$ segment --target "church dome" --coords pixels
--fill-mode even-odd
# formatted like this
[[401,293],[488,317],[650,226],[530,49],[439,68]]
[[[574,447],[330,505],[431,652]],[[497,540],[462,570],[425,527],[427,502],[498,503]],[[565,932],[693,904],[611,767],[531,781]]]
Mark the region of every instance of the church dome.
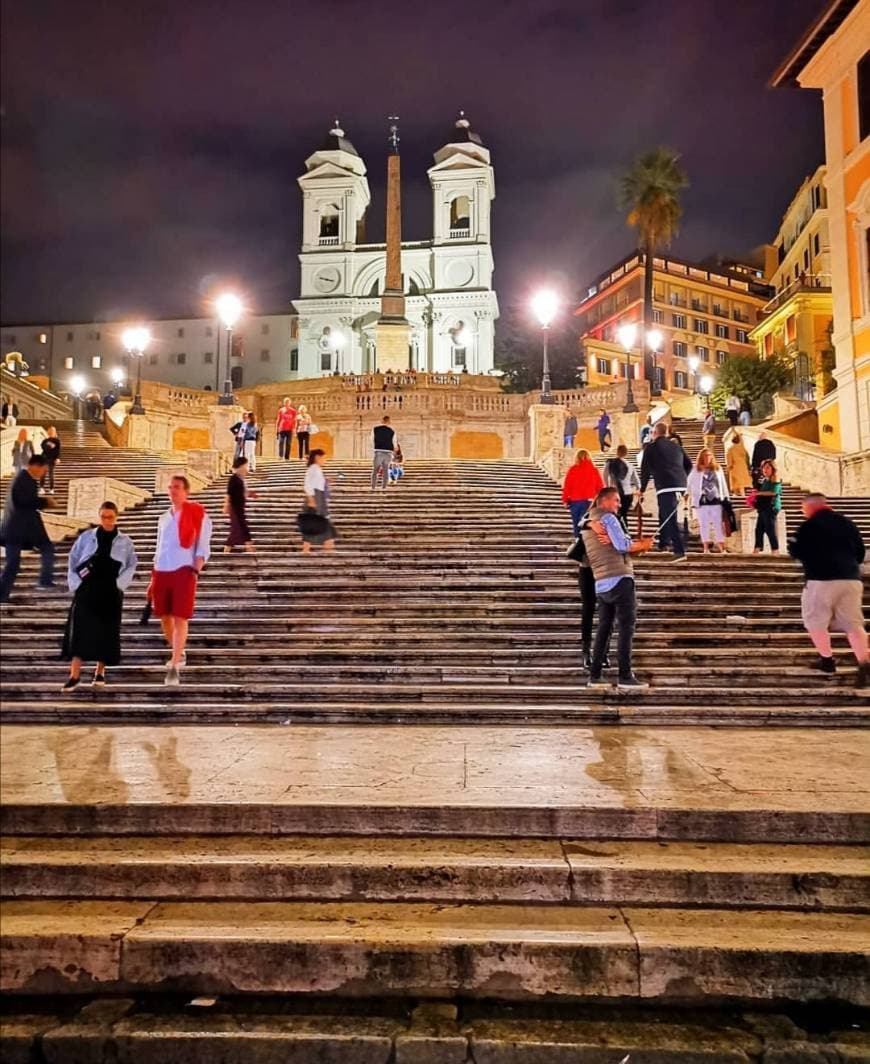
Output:
[[334,125],[327,137],[320,147],[319,151],[343,151],[352,155],[359,156],[354,146],[345,136],[345,132],[340,126],[338,119],[335,119]]
[[455,123],[447,144],[468,143],[483,147],[483,141],[479,134],[472,130],[470,122],[465,115],[464,111],[460,110],[458,119]]

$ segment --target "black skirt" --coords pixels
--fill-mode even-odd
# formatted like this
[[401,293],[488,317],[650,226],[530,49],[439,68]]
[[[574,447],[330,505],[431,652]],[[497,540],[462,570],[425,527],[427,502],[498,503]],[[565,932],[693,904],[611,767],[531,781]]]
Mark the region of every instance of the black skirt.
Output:
[[64,633],[62,655],[65,660],[77,657],[87,661],[100,661],[109,666],[119,665],[121,658],[120,630],[122,617],[123,595],[112,580],[111,584],[87,578],[77,589],[68,616]]

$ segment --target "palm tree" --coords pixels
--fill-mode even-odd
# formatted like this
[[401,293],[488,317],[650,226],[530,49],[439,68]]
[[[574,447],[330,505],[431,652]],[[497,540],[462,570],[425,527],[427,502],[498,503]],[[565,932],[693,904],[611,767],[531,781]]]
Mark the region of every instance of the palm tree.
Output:
[[644,294],[643,317],[644,373],[654,390],[657,383],[652,379],[655,357],[646,340],[653,326],[653,259],[659,249],[669,246],[677,233],[682,211],[677,195],[688,186],[687,176],[679,164],[680,156],[669,148],[659,147],[637,158],[629,171],[623,175],[620,185],[620,208],[627,212],[626,220],[628,225],[637,230],[639,248],[644,256]]

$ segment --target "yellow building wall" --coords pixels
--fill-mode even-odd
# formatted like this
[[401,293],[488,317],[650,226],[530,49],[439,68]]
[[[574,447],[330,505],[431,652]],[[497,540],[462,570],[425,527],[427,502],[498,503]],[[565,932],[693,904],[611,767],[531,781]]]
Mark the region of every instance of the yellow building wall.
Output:
[[211,445],[209,428],[178,427],[173,431],[172,444],[174,450],[209,449]]
[[450,452],[451,458],[479,459],[501,459],[504,455],[504,442],[501,436],[495,432],[489,432],[458,430],[451,435],[450,444]]
[[823,448],[836,451],[842,449],[840,429],[839,407],[836,398],[831,404],[819,412],[819,443]]
[[326,431],[321,431],[311,436],[309,443],[310,450],[321,449],[325,452],[327,457],[332,457],[334,453],[334,440],[332,434]]
[[843,153],[846,157],[858,144],[858,130],[857,97],[854,73],[850,73],[842,79],[840,87],[843,143]]

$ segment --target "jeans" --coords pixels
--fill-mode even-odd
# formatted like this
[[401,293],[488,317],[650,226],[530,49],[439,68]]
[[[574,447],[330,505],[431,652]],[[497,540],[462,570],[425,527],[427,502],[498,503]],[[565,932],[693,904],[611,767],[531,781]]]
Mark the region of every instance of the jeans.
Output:
[[572,521],[575,539],[579,534],[579,525],[582,518],[588,510],[592,500],[578,500],[569,502],[569,509]]
[[[0,600],[7,600],[10,595],[20,568],[22,548],[21,544],[7,542],[5,546],[6,558],[0,581]],[[39,584],[43,586],[53,585],[54,579],[54,545],[47,540],[37,548],[41,553],[41,563]]]
[[574,441],[574,435],[564,434],[564,446],[569,448],[573,447]]
[[587,565],[578,567],[578,581],[581,597],[581,641],[584,651],[591,646],[596,602],[595,582],[592,567]]
[[598,433],[599,444],[600,450],[604,450],[608,447],[607,440],[610,431],[609,429],[604,432],[600,431]]
[[668,491],[657,494],[658,506],[658,513],[660,529],[659,534],[659,547],[663,549],[668,544],[672,545],[675,556],[681,556],[685,554],[685,549],[679,527],[677,513],[679,498],[679,492]]
[[389,469],[393,456],[393,452],[388,450],[381,450],[377,449],[374,451],[371,478],[371,488],[375,489],[377,485],[377,481],[379,470],[382,478],[382,489],[386,489],[388,485],[389,475]]
[[623,522],[627,523],[630,509],[633,499],[633,495],[631,494],[626,495],[620,489],[619,493],[620,499],[620,504],[619,515]]
[[297,432],[298,457],[301,459],[309,454],[309,443],[310,435],[308,431]]
[[291,459],[292,441],[292,430],[283,430],[278,433],[278,454],[279,458],[287,460]]
[[758,510],[755,534],[755,549],[763,550],[764,542],[764,536],[767,535],[772,550],[779,551],[779,543],[777,529],[777,515],[772,508]]
[[619,678],[624,681],[632,676],[632,649],[636,615],[636,601],[634,579],[624,576],[615,587],[609,591],[599,593],[597,597],[599,618],[595,641],[591,671],[591,677],[600,677],[615,620],[618,624],[618,652]]
[[55,485],[54,473],[55,471],[55,462],[49,462],[43,475],[41,482],[41,487],[45,488],[46,484],[49,491],[53,492]]

